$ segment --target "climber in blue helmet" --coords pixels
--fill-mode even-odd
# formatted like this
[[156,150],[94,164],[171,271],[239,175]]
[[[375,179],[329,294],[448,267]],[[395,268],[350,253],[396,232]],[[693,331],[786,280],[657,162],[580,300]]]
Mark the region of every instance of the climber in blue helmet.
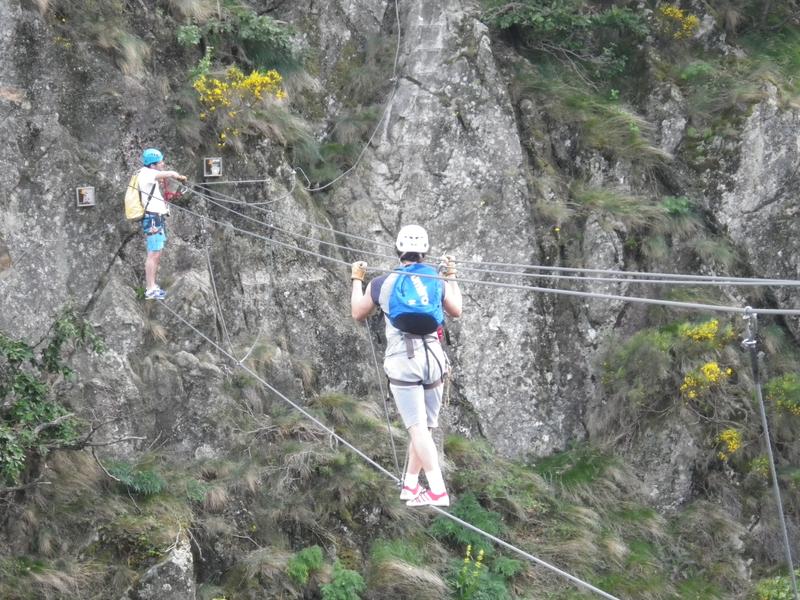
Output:
[[166,298],[166,292],[157,285],[156,280],[161,254],[167,238],[165,220],[169,213],[169,208],[162,193],[161,186],[168,178],[186,182],[187,177],[177,172],[165,169],[163,154],[158,149],[148,148],[143,151],[141,159],[143,166],[138,175],[138,186],[141,191],[143,202],[146,208],[142,223],[142,231],[146,236],[147,254],[145,264],[145,276],[146,282],[145,299],[162,299]]

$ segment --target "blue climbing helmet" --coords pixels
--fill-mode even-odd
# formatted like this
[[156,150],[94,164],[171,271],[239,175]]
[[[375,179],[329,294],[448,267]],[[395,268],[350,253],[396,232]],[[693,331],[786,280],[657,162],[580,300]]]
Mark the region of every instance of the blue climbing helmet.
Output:
[[159,162],[163,160],[163,155],[158,149],[154,148],[148,148],[143,151],[141,160],[144,166],[148,166]]

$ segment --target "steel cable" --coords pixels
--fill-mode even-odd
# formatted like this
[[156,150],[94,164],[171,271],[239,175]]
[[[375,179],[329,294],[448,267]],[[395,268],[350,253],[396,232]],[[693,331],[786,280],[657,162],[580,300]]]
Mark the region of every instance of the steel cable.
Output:
[[[748,278],[728,276],[709,276],[688,274],[664,273],[602,269],[590,269],[556,266],[466,261],[459,260],[459,267],[461,271],[500,276],[511,276],[585,282],[685,285],[707,286],[778,287],[800,287],[800,280],[761,278]],[[269,227],[288,235],[299,237],[308,241],[336,247],[343,250],[396,261],[396,256],[362,250],[294,233],[276,225],[255,218],[228,207],[217,204],[218,199],[194,190],[201,198],[254,223]],[[337,230],[331,227],[297,219],[288,218],[308,226],[320,228],[333,234],[356,239],[384,247],[395,247],[390,244]],[[479,268],[467,265],[500,266],[531,270],[546,271],[543,273],[535,273]],[[616,275],[616,277],[602,277],[596,276],[551,274],[556,271],[563,273],[593,273],[609,275]],[[243,202],[235,202],[242,205],[256,206]]]
[[[400,484],[401,480],[350,442],[338,434],[319,419],[289,398],[251,369],[189,322],[163,301],[159,301],[163,307],[185,325],[227,357],[281,399],[314,423],[334,439],[341,443],[397,484]],[[513,552],[535,563],[572,582],[609,600],[620,600],[620,599],[565,571],[461,519],[439,507],[431,507],[441,515],[479,534]]]
[[[742,314],[746,313],[744,308],[709,304],[666,300],[571,290],[472,279],[460,278],[458,282],[494,287],[569,296],[611,300],[616,300],[685,309]],[[174,205],[180,210],[209,221],[231,228],[236,231],[298,252],[325,260],[349,266],[349,262],[329,256],[236,227],[229,223],[220,221],[208,216],[196,213],[186,208]],[[757,314],[770,315],[800,316],[800,309],[778,309],[759,308],[753,309]],[[375,267],[368,269],[373,272],[390,273],[393,269]],[[421,277],[442,278],[438,276],[420,274]]]

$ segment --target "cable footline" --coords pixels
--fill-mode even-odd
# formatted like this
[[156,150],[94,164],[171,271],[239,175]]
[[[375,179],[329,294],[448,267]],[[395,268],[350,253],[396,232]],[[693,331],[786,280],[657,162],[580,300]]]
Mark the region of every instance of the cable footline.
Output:
[[189,322],[163,301],[159,301],[169,312],[225,356],[234,362],[268,389],[322,429],[327,433],[366,461],[382,473],[389,477],[397,483],[401,481],[396,476],[338,434],[319,419],[279,391],[265,380],[257,373]]
[[272,180],[266,178],[264,179],[236,180],[217,180],[205,182],[198,184],[204,186],[227,185],[250,184],[259,183],[266,183]]
[[[400,483],[400,479],[362,451],[342,437],[324,423],[266,381],[261,376],[214,341],[193,325],[163,301],[159,301],[170,313],[210,344],[272,392],[322,429],[327,433],[352,451],[395,483]],[[535,556],[465,521],[438,507],[431,507],[444,516],[504,547],[570,581],[586,589],[596,593],[610,600],[621,600]]]
[[199,190],[203,190],[210,197],[214,197],[216,201],[228,204],[234,204],[253,208],[266,213],[268,209],[265,209],[264,206],[272,204],[281,199],[280,198],[262,202],[249,202],[231,197],[231,196],[219,193],[218,191],[206,188],[206,184],[196,183],[198,184],[193,184],[192,193],[199,195],[203,195]]
[[[264,209],[260,207],[264,205],[269,205],[292,196],[297,184],[296,174],[292,170],[292,183],[288,192],[281,196],[272,200],[261,202],[248,202],[217,190],[207,189],[205,187],[224,182],[208,182],[189,184],[202,188],[209,194],[213,194],[217,196],[219,201],[227,201],[228,203],[246,205],[244,206],[258,207],[261,211],[268,212]],[[222,200],[223,197],[227,200]],[[265,182],[268,180],[261,180]]]
[[[623,277],[613,278],[584,276],[578,275],[559,275],[548,273],[527,273],[512,271],[502,271],[469,267],[462,267],[463,271],[499,276],[506,275],[527,278],[540,278],[589,282],[660,284],[691,285],[715,285],[720,286],[727,285],[758,286],[767,285],[758,280],[752,280],[736,278],[722,278],[712,281],[708,280],[680,279],[673,280],[653,279],[635,279],[626,276],[627,272],[619,272]],[[281,227],[258,219],[217,203],[218,199],[198,193],[201,198],[221,208],[250,221],[289,235],[324,245],[332,246],[342,250],[360,253],[379,258],[394,260],[394,256],[359,249],[288,231]],[[370,242],[367,238],[351,235],[326,226],[319,226],[312,223],[302,222],[305,224],[319,227],[332,233]],[[800,281],[778,280],[769,280],[771,285],[800,285]],[[239,204],[247,204],[239,201]]]
[[[745,314],[746,308],[656,299],[647,298],[552,288],[472,279],[460,278],[459,283],[471,283],[485,286],[570,296],[611,300],[617,300],[686,309],[691,309],[705,311]],[[237,227],[227,222],[220,221],[176,205],[181,210],[200,218],[231,228],[235,231],[261,239],[269,243],[274,244],[325,260],[348,266],[349,262],[325,255],[264,236]],[[769,315],[800,316],[800,309],[771,309],[753,308],[752,311],[758,314]],[[391,273],[394,269],[374,267],[369,269],[370,272]],[[428,275],[419,273],[418,277],[445,279],[437,275]]]

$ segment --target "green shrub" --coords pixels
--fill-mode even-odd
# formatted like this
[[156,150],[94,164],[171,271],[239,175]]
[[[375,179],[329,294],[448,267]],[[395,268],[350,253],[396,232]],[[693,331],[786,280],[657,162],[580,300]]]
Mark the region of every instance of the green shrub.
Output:
[[611,6],[603,9],[580,0],[523,0],[519,2],[509,2],[505,0],[487,0],[484,18],[489,25],[509,33],[515,41],[530,49],[557,56],[565,63],[578,64],[594,77],[618,76],[627,71],[631,63],[641,59],[640,43],[649,32],[647,21],[640,13],[625,7]]
[[201,22],[185,25],[178,28],[177,37],[180,44],[187,47],[197,46],[202,42],[206,48],[213,47],[223,62],[243,62],[250,68],[263,70],[279,68],[285,69],[296,65],[297,60],[293,53],[291,42],[292,30],[268,15],[260,15],[242,2],[224,2],[219,12]]
[[108,465],[108,470],[111,475],[118,479],[119,483],[129,491],[136,494],[144,496],[154,496],[162,492],[166,488],[166,483],[162,476],[155,470],[149,467],[141,468],[126,462],[115,462]]
[[800,375],[796,373],[790,373],[779,377],[771,379],[765,386],[766,397],[770,402],[774,403],[777,408],[796,416],[800,416]]
[[607,468],[613,464],[612,458],[588,446],[582,446],[538,460],[534,469],[546,479],[560,485],[566,489],[571,489],[575,487],[592,483],[604,474]]
[[320,547],[315,545],[302,550],[289,559],[287,566],[287,574],[294,582],[301,586],[305,586],[311,573],[319,570],[323,564],[323,553]]
[[[462,495],[452,508],[451,513],[459,518],[492,535],[499,536],[504,532],[503,522],[500,514],[482,507],[473,493],[469,492]],[[493,547],[484,536],[464,527],[445,516],[437,516],[430,528],[431,534],[440,539],[447,539],[458,545],[469,546],[488,555],[493,551]]]
[[198,26],[191,24],[193,25],[186,25],[179,27],[176,34],[178,42],[183,46],[190,47],[198,45],[202,38],[202,34],[201,30]]
[[[794,600],[794,594],[791,581],[788,576],[779,576],[761,580],[756,586],[756,600]],[[796,572],[796,578],[800,579],[800,568]]]
[[321,586],[322,596],[322,600],[360,600],[359,594],[366,589],[366,584],[363,578],[358,572],[344,568],[338,560],[334,566],[333,577],[331,582]]
[[[467,546],[465,556],[454,576],[451,579],[451,584],[455,591],[455,597],[459,600],[511,600],[503,574],[494,574],[488,571],[484,562],[484,551],[480,549],[474,557],[471,546]],[[505,567],[511,567],[507,563]]]
[[525,566],[520,560],[513,559],[503,556],[497,556],[494,560],[491,566],[492,571],[506,578],[512,578],[524,570]]
[[45,456],[51,449],[72,445],[78,438],[78,422],[65,407],[56,400],[53,386],[59,378],[74,379],[75,373],[62,359],[64,353],[82,347],[99,352],[103,350],[103,345],[89,324],[68,309],[61,314],[51,328],[48,343],[39,353],[24,341],[10,338],[0,332],[0,483],[17,484],[34,454]]
[[203,482],[193,479],[191,479],[186,482],[186,498],[191,502],[198,503],[202,503],[205,499],[210,486]]
[[620,400],[624,400],[625,406],[640,407],[656,406],[666,396],[671,395],[669,383],[674,380],[672,349],[675,343],[674,335],[667,330],[648,329],[639,332],[625,342],[610,344],[602,363],[603,371],[602,382],[607,391]]

